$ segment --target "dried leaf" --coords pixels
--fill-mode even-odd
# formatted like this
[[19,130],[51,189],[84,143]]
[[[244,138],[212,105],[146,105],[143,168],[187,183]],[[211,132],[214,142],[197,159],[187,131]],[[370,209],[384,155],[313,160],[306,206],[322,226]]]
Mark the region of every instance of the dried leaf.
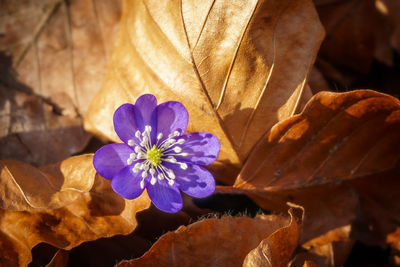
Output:
[[[305,210],[304,232],[301,243],[308,241],[338,227],[350,224],[355,221],[357,208],[362,199],[355,192],[362,193],[363,189],[357,187],[347,181],[375,179],[375,184],[381,182],[386,173],[395,169],[400,157],[400,101],[390,96],[367,90],[362,90],[345,93],[337,93],[321,92],[311,99],[302,113],[275,125],[271,130],[256,146],[233,186],[244,190],[264,209],[282,210],[286,200],[303,206]],[[392,182],[389,197],[383,203],[393,198],[400,183]],[[382,194],[386,194],[385,187],[375,186],[375,190]],[[373,195],[364,189],[365,198],[369,198]],[[386,212],[391,212],[386,206]]]
[[390,39],[390,43],[394,49],[395,48],[399,53],[400,51],[400,19],[398,15],[398,14],[400,10],[400,4],[398,1],[394,0],[377,0],[376,2],[376,6],[378,10],[381,14],[387,18],[387,23],[392,31],[390,32],[391,34]]
[[327,37],[322,44],[319,56],[342,69],[347,67],[360,73],[369,73],[372,63],[375,57],[385,62],[390,65],[394,59],[390,47],[390,30],[384,18],[380,15],[375,6],[375,0],[367,0],[363,1],[353,0],[340,0],[336,1],[314,0],[319,15],[327,33]]
[[395,167],[400,157],[400,141],[398,137],[400,133],[400,101],[391,96],[368,90],[360,90],[344,93],[321,92],[312,98],[302,113],[275,125],[256,146],[235,182],[235,187],[242,188],[264,190],[268,192],[304,188],[317,185],[332,184],[356,178],[382,173]]
[[99,87],[105,74],[106,64],[118,26],[121,9],[120,1],[83,0],[77,1],[47,0],[43,1],[5,1],[1,2],[0,43],[0,100],[2,128],[0,132],[0,159],[15,159],[40,165],[56,162],[82,150],[88,142],[90,136],[82,130],[82,116],[88,108],[88,104]]
[[27,211],[39,209],[54,209],[62,207],[74,201],[84,193],[89,191],[92,187],[95,179],[96,172],[91,163],[92,155],[84,155],[84,156],[69,158],[60,163],[45,167],[42,171],[28,164],[22,162],[7,160],[9,161],[0,161],[0,207],[6,210]]
[[[287,266],[298,243],[300,236],[304,210],[300,207],[297,209],[289,210],[290,217],[290,221],[288,225],[277,230],[265,239],[254,249],[248,253],[243,263],[243,267],[271,266]],[[293,215],[293,212],[297,212],[298,214]]]
[[121,22],[119,39],[109,66],[108,72],[102,88],[93,101],[85,119],[85,129],[115,141],[119,140],[113,129],[112,118],[115,109],[123,103],[132,102],[143,93],[151,93],[157,96],[159,102],[174,100],[182,102],[187,108],[191,117],[187,131],[203,131],[212,132],[220,139],[222,146],[219,158],[213,167],[218,170],[222,181],[232,183],[231,178],[237,171],[258,139],[275,123],[292,115],[298,106],[306,84],[306,80],[324,33],[312,3],[308,0],[294,1],[239,1],[235,4],[222,1],[181,1],[162,3],[152,0],[140,1],[127,0]]
[[45,242],[55,247],[68,250],[86,241],[119,234],[127,234],[133,231],[137,226],[136,214],[150,206],[150,201],[146,194],[134,200],[124,200],[111,189],[110,182],[97,175],[92,165],[92,155],[83,155],[67,159],[60,163],[44,167],[40,170],[21,162],[7,161],[2,162],[1,178],[2,190],[1,201],[4,208],[0,209],[0,263],[9,263],[13,265],[27,265],[31,260],[31,249],[40,242]]
[[302,252],[296,255],[292,261],[289,267],[303,266],[304,261],[312,261],[319,266],[322,267],[327,266],[325,267],[343,266],[345,263],[351,252],[355,242],[356,241],[350,238],[351,229],[351,225],[346,225],[329,231],[326,233],[314,239],[309,241],[302,245],[306,252]]
[[358,193],[361,202],[360,209],[356,223],[359,226],[354,230],[353,235],[357,238],[366,243],[372,245],[380,245],[384,247],[388,244],[396,250],[400,250],[400,237],[399,233],[400,223],[400,204],[398,200],[398,195],[400,188],[400,166],[399,163],[396,169],[379,175],[373,175],[365,179],[359,179],[355,180],[350,183]]
[[[207,219],[192,224],[187,227],[183,226],[174,232],[170,232],[164,235],[154,244],[152,248],[141,257],[133,260],[120,263],[118,266],[218,266],[241,266],[244,259],[251,249],[255,248],[263,239],[271,237],[269,243],[274,253],[281,248],[283,240],[278,242],[276,238],[282,235],[289,240],[291,245],[280,253],[290,252],[293,249],[292,244],[298,240],[302,213],[302,208],[292,208],[290,211],[290,218],[274,215],[260,215],[255,218],[241,217],[232,218],[230,217],[224,217],[220,219]],[[280,261],[274,257],[278,255],[272,254],[273,259]]]
[[68,265],[69,252],[64,250],[61,250],[61,249],[57,251],[51,260],[46,266],[47,267],[67,267]]

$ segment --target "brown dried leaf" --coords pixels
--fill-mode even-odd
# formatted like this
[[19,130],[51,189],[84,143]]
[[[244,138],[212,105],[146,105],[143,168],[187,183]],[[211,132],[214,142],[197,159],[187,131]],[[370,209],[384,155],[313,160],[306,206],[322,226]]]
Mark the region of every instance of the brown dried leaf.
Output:
[[[265,239],[254,249],[248,253],[243,263],[243,267],[257,267],[268,266],[275,267],[282,266],[287,266],[297,245],[300,238],[301,226],[303,219],[304,210],[301,208],[289,210],[290,217],[290,221],[288,225],[277,230]],[[297,214],[292,214],[297,211]]]
[[0,132],[0,157],[5,160],[10,158],[40,165],[56,162],[82,150],[87,143],[90,136],[82,130],[82,115],[85,113],[94,94],[99,88],[105,74],[106,64],[118,28],[121,9],[121,1],[84,0],[80,1],[76,0],[68,1],[56,0],[30,1],[1,1],[0,6],[0,89],[1,99],[0,103],[2,128]]
[[[373,60],[376,45],[377,33],[382,30],[382,27],[378,27],[380,19],[379,15],[374,5],[374,0],[367,0],[363,1],[353,0],[340,0],[326,3],[324,0],[314,0],[319,14],[327,33],[327,37],[322,44],[320,52],[320,56],[338,66],[350,68],[362,73],[367,73],[370,69]],[[387,39],[386,45],[390,44]]]
[[368,90],[359,90],[345,93],[321,92],[311,99],[302,113],[275,125],[256,146],[235,182],[235,187],[253,189],[264,190],[269,192],[304,188],[317,185],[330,184],[383,172],[393,169],[399,161],[400,155],[400,101],[391,96]]
[[44,167],[40,171],[24,163],[12,161],[2,161],[1,181],[13,181],[2,185],[2,192],[10,192],[1,196],[3,206],[12,209],[0,209],[0,263],[8,263],[12,265],[27,265],[31,260],[31,249],[40,242],[45,242],[55,247],[68,250],[86,241],[119,234],[127,234],[133,231],[137,225],[136,214],[150,206],[150,201],[146,194],[134,200],[124,200],[111,189],[110,182],[97,175],[92,165],[92,155],[84,155],[70,158],[60,163]]
[[69,252],[61,249],[57,251],[51,260],[46,266],[47,267],[67,267],[68,265]]
[[[400,101],[390,96],[367,90],[361,90],[345,93],[321,92],[311,99],[302,113],[275,125],[271,130],[256,146],[235,182],[234,187],[244,189],[264,209],[282,210],[286,200],[301,205],[305,208],[304,234],[301,243],[308,241],[336,228],[350,224],[355,221],[357,208],[361,199],[355,192],[367,194],[367,198],[372,195],[366,190],[355,186],[347,181],[375,179],[375,184],[388,172],[397,168],[400,156]],[[398,181],[394,181],[391,185],[388,201],[393,199],[399,185]],[[386,194],[385,187],[375,186],[375,190],[381,194]]]
[[182,102],[188,110],[191,118],[189,124],[188,131],[200,131],[213,132],[221,141],[222,147],[218,161],[214,164],[214,168],[220,171],[220,180],[232,184],[231,176],[236,173],[258,139],[275,123],[292,115],[298,106],[306,84],[306,80],[324,33],[312,3],[308,0],[294,1],[240,1],[235,4],[222,1],[179,1],[162,3],[151,0],[140,1],[126,0],[118,42],[109,66],[108,72],[102,88],[93,101],[85,119],[85,129],[115,141],[119,140],[113,129],[112,120],[113,113],[118,106],[127,102],[133,103],[138,96],[145,93],[151,93],[157,96],[159,102],[174,100]]
[[8,160],[0,161],[0,207],[5,210],[28,211],[42,209],[54,209],[62,207],[81,197],[83,193],[90,191],[95,180],[96,172],[93,167],[91,154],[82,156],[69,158],[60,163],[44,167],[42,171],[28,164],[21,162]]
[[349,237],[352,229],[351,225],[347,225],[329,231],[326,233],[318,237],[303,244],[302,246],[307,252],[302,252],[296,255],[292,261],[289,267],[303,266],[304,261],[310,260],[322,267],[327,266],[325,267],[343,266],[351,252],[355,241]]
[[358,192],[361,201],[359,218],[356,222],[359,227],[354,231],[353,235],[364,242],[368,244],[386,246],[387,243],[393,248],[400,251],[400,237],[399,233],[400,225],[400,203],[398,200],[398,196],[400,189],[400,163],[396,169],[379,175],[373,175],[365,179],[358,179],[350,182],[351,186]]
[[[275,215],[260,215],[255,218],[241,217],[232,218],[230,217],[224,217],[220,219],[206,219],[192,224],[187,227],[183,226],[174,232],[170,232],[164,235],[154,244],[152,248],[141,257],[133,260],[122,262],[117,266],[227,266],[242,266],[242,263],[248,253],[260,243],[264,238],[271,237],[269,243],[274,253],[282,244],[283,240],[278,241],[275,239],[283,234],[290,242],[289,248],[284,247],[284,253],[292,251],[294,242],[298,241],[302,214],[302,208],[291,208],[289,212],[291,218]],[[276,254],[272,254],[272,259],[277,261]],[[288,236],[287,230],[291,233]]]

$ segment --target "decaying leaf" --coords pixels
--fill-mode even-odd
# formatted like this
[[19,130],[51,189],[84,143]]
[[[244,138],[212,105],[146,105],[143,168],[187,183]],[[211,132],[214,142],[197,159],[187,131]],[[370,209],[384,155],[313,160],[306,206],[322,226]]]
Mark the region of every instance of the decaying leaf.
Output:
[[[287,266],[297,245],[300,238],[301,228],[301,224],[303,220],[304,211],[301,207],[299,208],[289,210],[290,216],[290,221],[287,226],[278,229],[264,240],[254,249],[248,253],[243,263],[243,267],[257,267],[268,266],[275,267],[282,266]],[[292,214],[295,212],[299,213],[296,215]],[[301,217],[300,223],[298,221]]]
[[[331,62],[337,66],[345,67],[353,69],[362,73],[367,73],[370,69],[374,57],[377,40],[377,34],[386,30],[379,23],[381,18],[374,5],[374,0],[367,0],[363,1],[353,0],[348,1],[346,0],[330,1],[320,0],[314,0],[322,22],[327,32],[327,36],[321,47],[320,53],[320,57]],[[383,45],[389,46],[389,40]]]
[[[40,97],[23,92],[10,90],[0,84],[0,158],[3,159],[14,159],[32,163],[39,164],[59,161],[84,148],[88,141],[90,136],[82,130],[81,120],[76,113],[64,115],[59,114],[54,105],[50,104]],[[64,104],[69,105],[69,98],[65,97]]]
[[115,141],[119,140],[113,129],[112,116],[117,107],[126,102],[133,103],[137,97],[145,93],[152,93],[157,97],[159,102],[174,100],[182,102],[188,110],[190,117],[188,131],[203,131],[215,133],[221,142],[222,147],[219,158],[213,167],[218,170],[220,180],[230,183],[255,143],[273,124],[292,115],[298,106],[306,84],[306,80],[324,33],[312,3],[308,0],[294,1],[239,1],[235,4],[224,1],[175,1],[162,3],[151,0],[140,1],[126,0],[121,22],[119,38],[102,88],[93,101],[85,118],[85,129]]
[[379,175],[373,175],[365,179],[359,179],[355,180],[350,183],[358,193],[361,201],[360,210],[356,224],[361,225],[354,231],[353,235],[367,244],[384,246],[388,244],[394,249],[400,251],[400,237],[399,233],[400,223],[400,203],[398,200],[398,193],[400,190],[400,166],[398,165],[396,169]]
[[[220,219],[206,219],[192,224],[186,227],[184,225],[174,232],[170,232],[164,235],[154,244],[152,248],[141,257],[130,261],[121,262],[118,266],[229,266],[242,266],[243,261],[248,253],[252,253],[249,260],[252,260],[257,252],[249,252],[254,248],[262,242],[260,246],[264,249],[264,239],[268,238],[266,250],[269,248],[272,253],[269,255],[274,262],[284,261],[286,258],[279,259],[278,254],[281,253],[285,254],[293,252],[299,238],[303,211],[301,207],[294,207],[289,210],[290,218],[276,215],[259,215],[255,218],[241,217],[224,217]],[[285,249],[285,252],[278,250],[283,248],[279,245],[285,244],[285,240],[276,240],[280,237],[285,239],[291,245]]]
[[325,267],[343,266],[347,259],[350,254],[355,242],[355,240],[350,237],[351,229],[352,229],[351,225],[346,225],[329,231],[326,233],[303,244],[302,243],[302,248],[306,250],[306,251],[298,253],[291,262],[290,267],[304,266],[303,265],[305,261],[311,261],[317,264],[321,267],[327,266]]
[[86,192],[89,192],[92,187],[95,180],[96,172],[91,163],[92,155],[83,155],[85,156],[74,157],[67,159],[60,163],[44,167],[42,171],[28,164],[21,162],[8,160],[0,161],[0,207],[5,210],[26,211],[45,209],[55,209],[65,206],[80,197]]
[[38,165],[54,163],[82,150],[88,142],[90,136],[82,130],[82,116],[88,108],[88,104],[99,87],[105,74],[107,61],[119,24],[121,9],[121,1],[85,0],[81,1],[46,0],[42,1],[2,1],[0,9],[0,100],[2,126],[0,132],[0,158],[5,159],[15,159]]
[[92,155],[83,155],[67,159],[60,163],[44,167],[40,170],[21,162],[9,161],[1,161],[1,179],[2,191],[1,200],[3,208],[0,209],[0,252],[0,264],[27,265],[31,260],[31,248],[41,242],[45,242],[55,247],[68,250],[86,241],[119,234],[127,234],[133,231],[137,225],[136,214],[150,206],[150,201],[146,194],[134,200],[124,200],[111,189],[110,182],[97,175],[92,165]]
[[[400,101],[391,96],[367,90],[360,90],[346,93],[321,92],[311,99],[302,113],[275,125],[271,130],[256,146],[235,182],[234,187],[244,190],[263,208],[276,210],[283,206],[284,201],[290,201],[305,207],[306,213],[304,224],[304,234],[301,242],[303,243],[335,229],[355,222],[358,205],[369,206],[365,212],[380,222],[375,212],[383,212],[395,221],[386,218],[381,221],[387,225],[386,221],[392,221],[389,228],[399,224],[396,212],[392,213],[393,207],[398,208],[396,204],[386,205],[395,199],[400,184],[398,179],[389,179],[388,174],[398,169],[400,154]],[[372,204],[376,202],[382,204],[378,210]]]
[[315,185],[330,184],[384,172],[396,167],[400,157],[400,101],[391,96],[368,90],[360,90],[346,93],[321,92],[312,98],[302,113],[275,125],[256,146],[234,184],[237,188],[255,188],[267,191],[276,191],[305,188]]

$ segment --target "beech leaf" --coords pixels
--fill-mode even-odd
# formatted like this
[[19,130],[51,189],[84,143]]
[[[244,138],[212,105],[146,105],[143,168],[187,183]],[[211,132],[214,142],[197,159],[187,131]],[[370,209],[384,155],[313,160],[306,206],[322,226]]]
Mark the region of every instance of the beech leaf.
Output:
[[[249,260],[244,264],[248,264],[257,256],[258,250],[254,251],[250,251],[260,244],[261,249],[269,249],[272,253],[268,255],[274,263],[280,263],[275,266],[283,266],[287,264],[289,259],[285,256],[291,254],[295,248],[300,235],[301,224],[303,211],[302,207],[294,207],[289,210],[290,218],[274,215],[259,215],[255,218],[241,217],[224,217],[220,219],[206,219],[192,224],[186,227],[182,226],[174,232],[170,232],[162,236],[142,257],[128,261],[122,262],[116,266],[122,267],[125,266],[242,266],[243,261],[248,253],[250,252]],[[281,246],[288,241],[288,247]],[[285,257],[278,258],[283,254]]]
[[86,241],[93,240],[103,237],[108,237],[118,234],[129,234],[137,227],[136,213],[149,208],[151,202],[146,193],[134,200],[127,200],[122,198],[113,191],[109,181],[99,176],[95,171],[92,165],[93,155],[82,155],[66,159],[59,163],[43,167],[40,170],[21,162],[11,161],[1,161],[1,184],[2,188],[0,216],[0,248],[2,252],[0,256],[0,262],[15,265],[27,265],[31,260],[31,249],[39,243],[44,242],[58,248],[68,250]]
[[324,32],[311,0],[293,1],[239,1],[235,4],[222,1],[175,1],[163,3],[151,0],[126,0],[120,27],[120,34],[102,87],[93,100],[85,118],[85,129],[114,141],[120,141],[114,131],[112,116],[117,107],[125,103],[133,103],[137,97],[145,93],[150,93],[156,96],[159,102],[173,100],[182,102],[189,111],[189,132],[211,132],[218,137],[222,145],[219,158],[212,167],[218,171],[220,180],[230,183],[255,143],[273,124],[294,114],[301,104],[304,94],[310,94],[306,89],[306,80],[323,37]]
[[316,185],[331,184],[387,171],[395,168],[400,156],[400,141],[398,137],[400,133],[400,101],[391,96],[368,90],[360,90],[344,93],[320,92],[311,99],[302,113],[275,125],[256,146],[235,182],[235,187],[248,189],[255,188],[267,191],[275,191],[304,188]]
[[113,46],[121,11],[121,1],[75,0],[70,1],[56,0],[45,0],[41,1],[7,1],[1,3],[0,42],[0,120],[2,126],[0,133],[0,159],[15,159],[38,165],[54,163],[80,151],[87,145],[90,135],[82,130],[82,115],[86,112],[88,105],[94,94],[99,88],[105,74],[108,57]]
[[[359,90],[345,93],[321,92],[313,97],[306,106],[302,113],[275,125],[260,141],[256,146],[235,182],[234,187],[244,191],[265,209],[282,210],[285,202],[289,200],[304,207],[306,211],[303,234],[301,243],[311,240],[343,226],[355,223],[357,219],[359,225],[377,225],[371,228],[381,239],[380,243],[374,240],[374,244],[382,244],[387,235],[395,231],[399,208],[394,199],[400,185],[397,178],[400,152],[400,101],[388,95],[368,90]],[[351,241],[341,240],[346,243],[342,248],[348,252],[352,245]],[[358,217],[360,204],[364,211],[365,216]],[[342,257],[338,262],[345,262]],[[355,233],[361,231],[354,228]]]
[[[256,267],[269,266],[273,267],[278,266],[287,266],[290,260],[300,238],[301,228],[301,224],[303,220],[304,210],[298,206],[297,209],[289,209],[290,221],[288,225],[277,230],[261,242],[258,247],[252,250],[246,257],[243,264],[243,267]],[[296,212],[298,214],[292,214]]]

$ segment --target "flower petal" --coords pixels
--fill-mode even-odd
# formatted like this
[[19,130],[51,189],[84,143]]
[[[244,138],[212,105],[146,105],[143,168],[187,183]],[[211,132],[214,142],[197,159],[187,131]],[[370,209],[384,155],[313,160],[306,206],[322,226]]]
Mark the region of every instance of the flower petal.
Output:
[[111,179],[120,171],[126,166],[128,165],[127,160],[132,152],[134,152],[130,147],[124,144],[117,143],[113,144],[106,145],[101,148],[95,152],[93,159],[93,164],[97,172],[103,177],[107,179]]
[[142,121],[140,112],[136,112],[135,106],[131,104],[123,104],[115,111],[113,119],[114,127],[115,130],[120,139],[126,144],[131,139],[137,141],[135,137],[135,131],[140,130],[137,121]]
[[[111,185],[114,191],[123,197],[127,199],[132,199],[136,198],[141,195],[144,189],[140,188],[140,183],[142,179],[141,172],[134,173],[131,166],[127,166],[115,175],[111,182]],[[146,179],[145,181],[145,187],[146,185]]]
[[168,137],[169,134],[177,130],[181,135],[185,132],[188,122],[188,113],[186,109],[180,102],[172,101],[168,101],[157,106],[155,110],[157,119],[157,133],[163,133],[163,140]]
[[165,178],[164,180],[158,180],[155,185],[148,185],[146,189],[150,198],[155,206],[159,209],[165,212],[172,213],[179,211],[182,207],[182,198],[179,190],[176,185],[170,186]]
[[215,181],[213,175],[207,170],[197,165],[189,164],[186,170],[181,169],[178,164],[164,163],[165,167],[172,169],[174,172],[176,177],[175,181],[181,191],[193,197],[200,198],[206,197],[210,195],[214,192],[215,188]]
[[184,161],[199,165],[207,165],[213,162],[217,159],[220,149],[220,143],[217,137],[211,133],[201,132],[197,132],[195,133],[189,133],[177,138],[178,139],[182,138],[185,140],[185,144],[179,145],[182,149],[182,153],[183,151],[189,154],[186,156],[176,156],[177,161]]
[[[149,94],[145,94],[145,95],[140,96],[135,103],[135,112],[140,112],[141,117],[137,116],[137,123],[140,131],[143,131],[145,126],[148,125],[155,127],[156,125],[156,118],[152,118],[153,111],[154,111],[157,105],[157,101],[154,95]],[[140,117],[140,122],[139,120]]]

